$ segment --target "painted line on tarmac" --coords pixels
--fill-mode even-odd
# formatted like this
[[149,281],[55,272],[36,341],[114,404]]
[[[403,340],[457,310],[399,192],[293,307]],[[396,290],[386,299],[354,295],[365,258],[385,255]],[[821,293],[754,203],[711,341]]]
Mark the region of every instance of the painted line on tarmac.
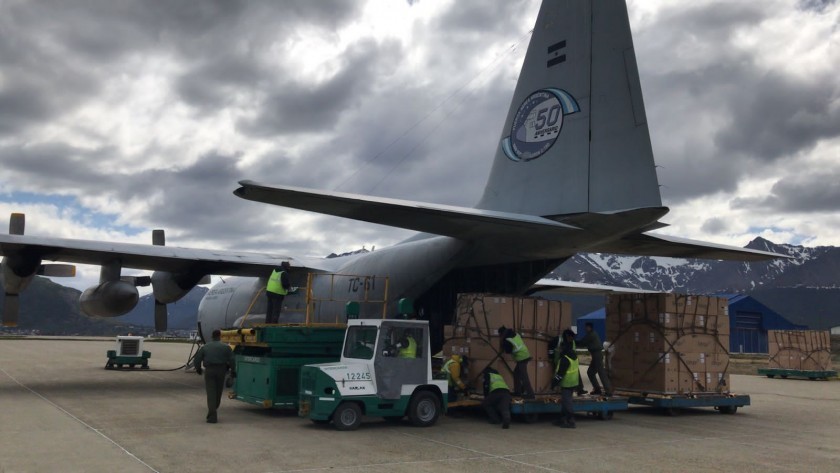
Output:
[[567,473],[560,470],[515,460],[506,456],[497,455],[465,447],[452,444],[445,442],[424,437],[417,435],[401,432],[402,435],[423,440],[434,443],[486,456],[488,457],[538,469],[560,473]]
[[76,421],[88,429],[105,439],[112,444],[117,447],[130,457],[146,467],[151,471],[155,473],[160,473],[160,472],[139,458],[134,454],[120,444],[97,429],[88,424],[68,411],[47,398],[24,384],[11,375],[4,369],[0,367],[0,372],[17,384]]
[[357,469],[403,465],[413,465],[439,463],[467,461],[484,460],[493,460],[490,456],[483,455],[471,457],[430,460],[402,461],[396,462],[389,462],[342,466],[328,466],[286,470],[275,470],[267,473],[298,473],[329,470],[330,471],[336,471],[353,469]]

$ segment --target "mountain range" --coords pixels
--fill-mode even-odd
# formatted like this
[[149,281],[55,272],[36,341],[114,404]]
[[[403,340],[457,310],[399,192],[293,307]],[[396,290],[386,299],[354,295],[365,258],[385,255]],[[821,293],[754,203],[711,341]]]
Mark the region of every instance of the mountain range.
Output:
[[[747,248],[776,252],[790,258],[754,263],[654,257],[639,257],[586,253],[580,254],[566,261],[546,277],[550,278],[647,290],[693,294],[719,294],[742,293],[749,294],[793,322],[818,329],[826,329],[840,324],[840,248],[828,246],[810,247],[774,243],[761,237],[748,243]],[[20,329],[37,330],[45,334],[95,334],[108,335],[130,331],[148,332],[153,324],[154,303],[151,295],[142,296],[137,306],[126,315],[111,319],[97,319],[80,314],[78,307],[79,291],[56,284],[39,276],[21,296]],[[199,302],[208,289],[198,286],[179,301],[168,306],[170,330],[189,330],[194,329]],[[604,306],[603,296],[561,296],[571,301],[576,317]]]
[[[743,293],[751,296],[795,323],[821,329],[840,325],[840,249],[832,246],[808,247],[775,243],[760,237],[751,241],[746,247],[786,255],[790,258],[754,263],[654,257],[638,257],[588,253],[577,255],[564,263],[546,277],[551,278],[664,292],[673,292],[689,294],[720,294]],[[577,309],[594,310],[603,306],[602,298],[576,298]],[[583,315],[576,309],[576,315]]]

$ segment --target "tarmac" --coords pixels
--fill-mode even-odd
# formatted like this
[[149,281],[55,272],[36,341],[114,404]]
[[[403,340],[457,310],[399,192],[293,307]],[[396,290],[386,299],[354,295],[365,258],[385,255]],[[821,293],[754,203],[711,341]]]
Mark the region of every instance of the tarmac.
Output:
[[[434,427],[422,428],[370,418],[355,432],[339,432],[330,426],[318,426],[293,414],[268,410],[224,398],[217,424],[205,424],[206,405],[201,377],[184,371],[105,371],[106,351],[114,347],[114,341],[0,339],[0,472],[189,472],[244,471],[251,473],[288,472],[534,472],[674,471],[840,472],[840,382],[766,378],[732,375],[733,390],[752,395],[752,405],[725,416],[709,408],[684,411],[680,416],[668,417],[653,409],[638,406],[607,421],[579,417],[576,430],[558,429],[549,418],[534,424],[514,423],[508,431],[489,424],[478,412],[443,418]],[[192,345],[172,343],[147,343],[145,349],[152,352],[151,369],[176,369],[185,363]]]

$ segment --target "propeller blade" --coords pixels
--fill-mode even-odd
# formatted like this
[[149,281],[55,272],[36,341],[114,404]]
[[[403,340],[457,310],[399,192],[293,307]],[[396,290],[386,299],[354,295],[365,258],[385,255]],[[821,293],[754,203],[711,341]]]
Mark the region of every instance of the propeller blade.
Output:
[[10,294],[6,293],[4,299],[2,319],[2,326],[15,327],[18,325],[19,308],[19,296],[16,294]]
[[9,224],[9,235],[24,235],[25,227],[25,214],[21,213],[12,213],[10,217]]
[[166,332],[168,327],[168,314],[167,305],[159,302],[155,300],[154,312],[155,326],[155,332]]
[[40,266],[37,272],[38,275],[52,277],[75,277],[76,273],[76,266],[68,264],[45,264]]
[[152,233],[152,244],[156,246],[165,246],[165,233],[163,229],[155,229]]

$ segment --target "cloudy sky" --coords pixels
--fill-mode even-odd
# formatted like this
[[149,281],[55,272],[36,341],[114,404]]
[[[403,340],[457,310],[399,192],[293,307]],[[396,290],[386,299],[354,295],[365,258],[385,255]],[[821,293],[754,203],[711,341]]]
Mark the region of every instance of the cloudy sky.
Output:
[[[316,255],[396,243],[408,232],[243,201],[230,194],[241,179],[468,206],[477,202],[486,180],[539,5],[538,0],[204,1],[73,0],[69,1],[0,0],[0,226],[12,211],[27,213],[27,234],[149,243],[151,228],[165,228],[170,245]],[[664,233],[742,246],[759,234],[774,241],[810,245],[840,245],[840,5],[834,0],[627,0],[664,203],[672,209]],[[82,280],[95,277],[95,271],[85,268]]]

